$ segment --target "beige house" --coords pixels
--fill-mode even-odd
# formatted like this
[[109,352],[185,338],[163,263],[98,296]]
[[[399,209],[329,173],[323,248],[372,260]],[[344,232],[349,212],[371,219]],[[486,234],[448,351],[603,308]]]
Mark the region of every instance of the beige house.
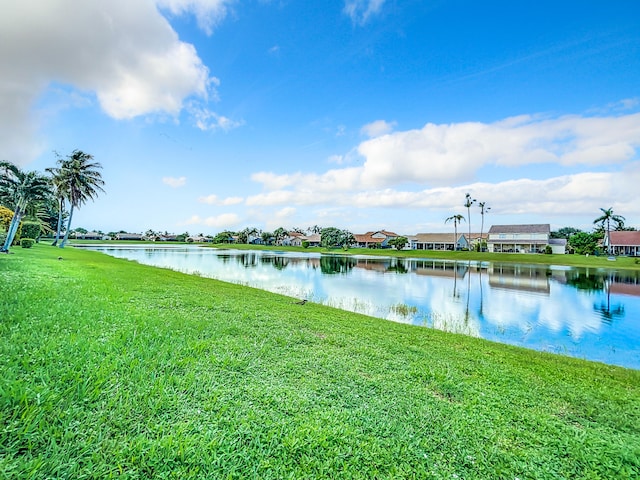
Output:
[[435,250],[439,251],[446,250],[454,250],[456,244],[458,249],[462,247],[461,242],[464,236],[461,232],[455,237],[454,233],[419,233],[409,238],[411,249],[420,250]]

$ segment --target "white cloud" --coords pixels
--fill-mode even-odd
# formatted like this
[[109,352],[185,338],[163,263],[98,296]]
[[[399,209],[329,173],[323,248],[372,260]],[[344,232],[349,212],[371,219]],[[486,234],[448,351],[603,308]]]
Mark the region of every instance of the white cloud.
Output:
[[194,120],[196,127],[203,131],[212,130],[221,130],[228,131],[243,125],[243,121],[235,121],[223,116],[204,107],[198,106],[190,106],[189,110]]
[[203,218],[198,215],[194,215],[181,224],[184,226],[189,225],[202,225],[217,228],[227,228],[235,226],[239,224],[240,220],[239,216],[234,213],[227,213],[219,215]]
[[159,7],[168,9],[172,13],[178,15],[189,13],[193,13],[196,17],[198,26],[210,36],[213,30],[227,14],[230,7],[236,0],[156,0]]
[[356,24],[363,25],[368,21],[371,16],[379,13],[386,0],[345,0],[345,4],[343,10],[344,13],[351,18],[352,22]]
[[182,176],[180,177],[163,177],[162,180],[163,183],[173,188],[178,188],[183,186],[186,185],[186,177]]
[[[3,67],[3,81],[0,85],[0,156],[21,164],[29,162],[38,149],[23,147],[32,144],[36,129],[32,126],[38,119],[31,110],[39,97],[51,84],[68,85],[85,94],[94,94],[104,112],[115,119],[129,119],[140,115],[157,114],[178,115],[188,97],[197,97],[204,101],[215,97],[216,79],[212,78],[191,44],[180,41],[176,33],[158,10],[154,0],[87,0],[80,2],[72,0],[24,0],[20,2],[12,2],[3,9],[0,21],[3,40],[0,44],[0,63]],[[210,28],[225,15],[227,1],[161,0],[160,4],[175,13],[194,12],[204,28]],[[230,120],[217,114],[214,119],[219,128],[228,128]]]
[[480,182],[454,187],[439,187],[416,191],[398,190],[389,188],[381,190],[364,190],[348,192],[311,192],[307,190],[278,190],[247,197],[247,205],[274,206],[282,205],[321,206],[331,205],[335,207],[356,208],[391,208],[420,210],[464,213],[463,205],[465,193],[469,192],[475,197],[487,202],[492,215],[541,215],[552,217],[565,215],[570,217],[591,215],[604,205],[629,215],[640,215],[640,207],[637,203],[637,186],[640,182],[640,163],[635,163],[619,172],[587,172],[538,180],[524,178],[494,183]]
[[211,195],[199,197],[198,200],[200,203],[204,203],[212,205],[223,206],[227,206],[236,205],[241,203],[245,200],[241,197],[228,197],[221,200],[216,194],[211,194]]
[[534,116],[519,116],[492,123],[468,122],[453,124],[427,124],[421,129],[397,132],[364,141],[356,149],[365,160],[364,166],[333,169],[321,174],[304,174],[300,173],[279,175],[272,172],[260,172],[253,175],[252,179],[263,184],[267,190],[278,190],[289,187],[299,191],[307,190],[341,192],[369,189],[379,189],[405,183],[433,186],[459,184],[473,181],[481,167],[492,166],[515,168],[535,164],[556,163],[566,166],[597,166],[620,165],[637,158],[637,150],[640,146],[640,113],[621,116],[595,117],[567,116],[551,119]]
[[388,134],[388,133],[392,132],[395,126],[395,122],[387,122],[383,120],[377,120],[366,125],[361,128],[361,133],[369,138],[373,138]]

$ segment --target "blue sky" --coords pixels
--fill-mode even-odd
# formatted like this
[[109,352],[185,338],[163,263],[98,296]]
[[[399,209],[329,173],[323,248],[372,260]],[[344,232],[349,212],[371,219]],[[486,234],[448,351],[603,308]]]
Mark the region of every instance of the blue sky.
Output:
[[[463,205],[466,191],[492,208],[485,217],[485,231],[490,224],[541,223],[590,229],[602,206],[626,217],[627,224],[640,229],[640,155],[640,3],[634,0],[612,1],[515,2],[362,0],[307,1],[279,0],[86,0],[25,0],[6,2],[0,22],[0,158],[40,171],[55,164],[54,150],[65,156],[76,148],[92,154],[102,164],[107,193],[75,213],[73,226],[106,231],[163,231],[214,234],[225,229],[336,226],[358,233],[385,228],[402,234],[449,231],[443,220],[456,213],[467,214]],[[471,209],[472,230],[479,231],[479,208]]]

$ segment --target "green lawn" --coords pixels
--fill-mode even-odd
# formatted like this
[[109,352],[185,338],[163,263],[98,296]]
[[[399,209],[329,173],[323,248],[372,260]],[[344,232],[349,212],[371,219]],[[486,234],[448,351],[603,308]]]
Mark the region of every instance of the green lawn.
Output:
[[587,479],[640,478],[640,372],[571,358],[530,351],[458,335],[384,321],[313,304],[295,305],[294,299],[248,288],[146,266],[70,247],[63,250],[40,244],[31,249],[15,248],[0,260],[0,479],[151,478],[298,478]]

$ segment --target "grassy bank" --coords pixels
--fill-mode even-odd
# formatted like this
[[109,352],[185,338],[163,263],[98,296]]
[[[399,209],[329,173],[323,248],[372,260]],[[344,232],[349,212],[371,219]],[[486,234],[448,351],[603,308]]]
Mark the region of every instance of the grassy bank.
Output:
[[640,474],[640,372],[379,320],[312,304],[297,305],[292,298],[119,260],[94,252],[37,245],[0,258],[0,478],[458,478],[462,479],[637,478]]

